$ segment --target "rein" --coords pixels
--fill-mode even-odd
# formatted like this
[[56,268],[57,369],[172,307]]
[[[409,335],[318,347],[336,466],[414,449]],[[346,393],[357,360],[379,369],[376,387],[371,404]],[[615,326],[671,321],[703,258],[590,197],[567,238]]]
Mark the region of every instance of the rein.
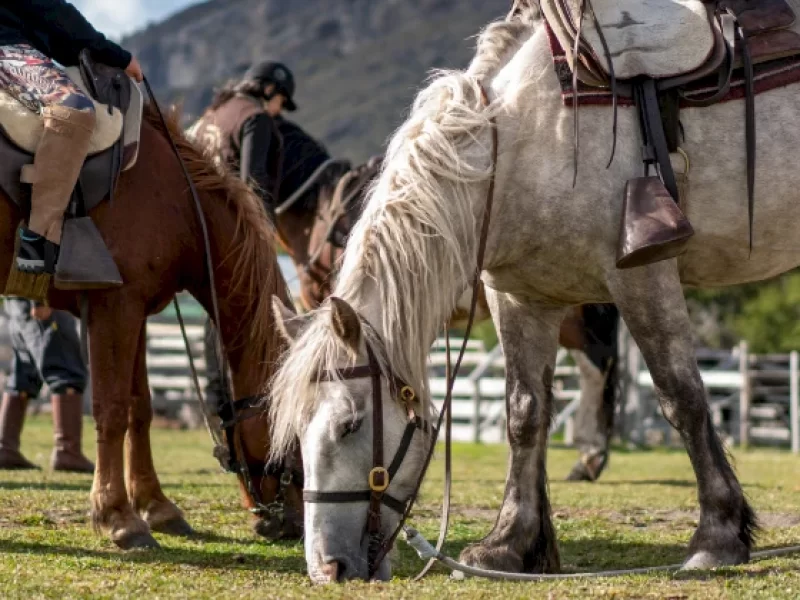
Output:
[[321,177],[330,166],[335,164],[340,165],[347,165],[350,163],[343,159],[329,158],[319,166],[305,182],[285,201],[277,207],[274,212],[279,216],[286,212],[304,196],[312,186],[316,184]]
[[[223,421],[222,426],[228,443],[226,448],[219,432],[211,424],[212,418],[202,392],[199,379],[178,301],[176,295],[173,302],[186,350],[193,382],[205,424],[214,445],[214,455],[224,470],[239,474],[242,478],[255,507],[249,510],[254,514],[260,516],[278,517],[282,523],[289,509],[285,502],[285,491],[291,483],[299,479],[302,486],[302,475],[298,478],[291,463],[292,455],[282,464],[276,466],[265,463],[249,464],[238,457],[244,456],[240,432],[237,426],[240,422],[258,414],[243,416],[238,414],[240,410],[253,408],[262,400],[258,397],[249,397],[234,401],[227,375],[228,365],[219,333],[216,337],[217,350],[222,360],[221,376],[226,385],[225,396],[226,404],[220,408],[218,414]],[[209,279],[214,324],[221,323],[208,228],[196,187],[171,134],[169,128],[146,76],[143,81],[151,103],[155,109],[174,154],[178,161],[191,194],[203,237],[205,264]],[[279,488],[275,500],[265,506],[259,489],[253,483],[253,476],[270,476],[279,478]]]

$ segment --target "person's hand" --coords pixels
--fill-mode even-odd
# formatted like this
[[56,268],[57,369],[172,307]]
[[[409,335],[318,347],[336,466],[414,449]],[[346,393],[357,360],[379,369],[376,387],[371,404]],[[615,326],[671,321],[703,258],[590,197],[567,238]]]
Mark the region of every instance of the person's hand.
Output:
[[128,66],[125,70],[126,74],[133,78],[137,82],[142,82],[144,77],[143,73],[142,68],[138,60],[133,56]]
[[42,321],[47,320],[52,316],[53,311],[52,307],[41,305],[31,307],[31,316],[35,319]]

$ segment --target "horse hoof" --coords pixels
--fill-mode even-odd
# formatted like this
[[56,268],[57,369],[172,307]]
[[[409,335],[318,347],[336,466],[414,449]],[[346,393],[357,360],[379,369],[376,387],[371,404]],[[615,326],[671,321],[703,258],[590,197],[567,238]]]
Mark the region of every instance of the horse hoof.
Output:
[[462,551],[459,558],[459,562],[472,567],[515,573],[521,573],[524,569],[523,561],[521,556],[506,547],[491,547],[478,543],[469,546]]
[[608,454],[604,452],[589,454],[582,455],[565,480],[570,481],[584,481],[593,482],[597,480],[606,467],[608,460]]
[[708,551],[700,550],[693,554],[686,560],[681,568],[682,571],[699,570],[709,570],[729,566],[746,563],[746,559],[742,560],[731,554],[723,556],[718,556]]
[[161,533],[174,536],[189,537],[195,535],[195,531],[183,517],[179,516],[157,524],[150,524],[151,530]]
[[136,550],[158,549],[160,546],[150,533],[136,532],[122,537],[114,541],[120,549],[127,551]]

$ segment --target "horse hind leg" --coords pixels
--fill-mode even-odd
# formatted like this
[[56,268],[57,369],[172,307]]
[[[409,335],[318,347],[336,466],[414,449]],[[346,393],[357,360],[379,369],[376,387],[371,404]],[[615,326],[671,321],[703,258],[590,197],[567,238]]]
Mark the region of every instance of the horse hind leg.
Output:
[[557,572],[561,567],[555,532],[551,518],[547,487],[546,454],[553,402],[551,392],[559,329],[566,310],[528,306],[517,298],[487,289],[487,297],[506,358],[506,393],[510,451],[504,500],[493,529],[483,540],[467,547],[461,554],[461,561],[471,566],[513,572]]
[[149,525],[137,515],[129,502],[124,479],[124,448],[131,394],[131,387],[137,348],[137,334],[131,335],[131,327],[121,327],[120,323],[144,323],[143,311],[134,310],[121,294],[104,292],[103,302],[92,302],[89,319],[90,352],[93,410],[97,435],[97,462],[90,499],[92,521],[96,529],[108,535],[116,545],[123,549],[159,547],[150,533]]
[[640,349],[652,376],[664,416],[681,435],[697,478],[700,513],[699,525],[690,542],[686,568],[707,568],[748,562],[757,526],[754,513],[747,501],[713,426],[702,380],[695,357],[691,325],[674,260],[670,260],[640,268],[616,271],[611,274],[610,291]]
[[179,508],[164,495],[153,464],[150,436],[149,432],[153,414],[146,369],[146,331],[144,325],[140,332],[132,384],[132,397],[129,412],[126,451],[127,457],[126,486],[130,502],[134,509],[148,524],[153,531],[173,535],[188,536],[195,532],[184,518]]

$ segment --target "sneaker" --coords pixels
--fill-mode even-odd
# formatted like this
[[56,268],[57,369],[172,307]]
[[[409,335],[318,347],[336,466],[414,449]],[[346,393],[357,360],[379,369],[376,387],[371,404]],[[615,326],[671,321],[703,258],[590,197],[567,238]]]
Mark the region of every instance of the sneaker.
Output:
[[39,274],[47,272],[53,274],[59,247],[42,236],[26,228],[19,229],[20,243],[19,251],[16,258],[16,265],[17,269],[23,272],[34,274]]

